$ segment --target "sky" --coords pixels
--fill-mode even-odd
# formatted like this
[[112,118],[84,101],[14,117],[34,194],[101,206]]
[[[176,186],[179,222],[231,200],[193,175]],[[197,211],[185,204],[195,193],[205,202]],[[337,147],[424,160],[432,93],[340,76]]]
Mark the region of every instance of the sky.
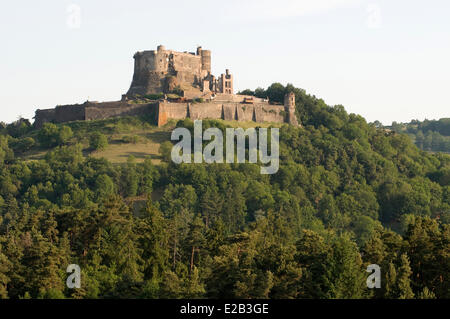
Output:
[[160,44],[177,51],[195,51],[199,45],[212,51],[212,72],[219,76],[227,67],[234,76],[235,91],[269,86],[272,82],[291,83],[324,100],[329,105],[344,105],[348,112],[362,115],[370,122],[377,120],[388,126],[392,121],[407,122],[413,119],[437,119],[450,116],[450,0],[274,0],[200,0],[180,1],[50,0],[30,1],[17,0],[2,3],[0,13],[0,111],[0,121],[9,123],[21,117],[32,119],[35,109],[53,108],[57,105],[80,103],[87,101],[116,101],[130,88],[133,72],[133,56],[136,51],[153,50]]

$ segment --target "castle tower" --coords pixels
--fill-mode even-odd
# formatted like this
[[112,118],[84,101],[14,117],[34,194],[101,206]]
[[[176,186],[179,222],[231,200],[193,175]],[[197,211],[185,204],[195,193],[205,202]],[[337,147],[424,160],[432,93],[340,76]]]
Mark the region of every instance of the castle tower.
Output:
[[[171,91],[169,88],[179,86],[192,95],[199,95],[200,91],[199,87],[205,86],[208,91],[210,88],[210,84],[205,85],[203,81],[210,75],[211,69],[211,51],[202,49],[202,47],[198,47],[196,52],[179,52],[166,49],[164,45],[159,45],[156,50],[144,51],[138,52],[134,55],[135,63],[133,78],[127,97],[131,98],[138,95],[156,94]],[[172,77],[176,77],[176,85],[170,85],[174,83]]]
[[298,121],[295,112],[295,94],[292,92],[290,92],[285,95],[284,100],[284,105],[287,116],[286,122],[292,125],[298,126]]
[[225,74],[221,74],[221,76],[219,79],[219,85],[218,83],[220,93],[229,94],[233,94],[233,77],[230,73],[228,69],[226,69],[226,73]]
[[209,50],[202,50],[201,46],[200,48],[200,52],[197,48],[197,52],[201,54],[202,71],[206,71],[208,75],[210,72],[211,74],[211,51]]

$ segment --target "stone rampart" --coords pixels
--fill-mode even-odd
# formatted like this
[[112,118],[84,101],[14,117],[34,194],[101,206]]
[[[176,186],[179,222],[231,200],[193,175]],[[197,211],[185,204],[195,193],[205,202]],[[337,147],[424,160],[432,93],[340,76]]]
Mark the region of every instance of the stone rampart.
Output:
[[182,119],[189,118],[193,120],[214,119],[221,119],[231,121],[253,121],[261,123],[264,122],[285,122],[285,115],[284,106],[280,105],[260,104],[226,103],[175,103],[159,102],[156,121],[159,127],[167,123],[169,119]]

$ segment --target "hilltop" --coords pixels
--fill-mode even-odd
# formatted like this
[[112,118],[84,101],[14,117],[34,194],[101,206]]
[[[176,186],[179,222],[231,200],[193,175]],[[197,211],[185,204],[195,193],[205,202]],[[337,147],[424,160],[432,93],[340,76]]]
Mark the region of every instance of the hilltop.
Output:
[[[204,120],[203,128],[216,127],[222,130],[231,125],[276,126],[280,128],[280,170],[274,175],[262,175],[256,164],[173,164],[168,156],[170,132],[174,127],[192,128],[192,120],[187,118],[158,127],[144,117],[128,117],[96,121],[83,121],[59,124],[48,123],[38,130],[25,120],[3,127],[0,139],[0,296],[18,297],[155,298],[449,298],[449,277],[448,245],[450,238],[450,155],[432,154],[419,150],[406,135],[388,131],[369,123],[361,116],[347,113],[342,105],[329,106],[322,100],[290,85],[276,83],[267,88],[244,92],[248,96],[267,97],[274,102],[283,103],[286,93],[293,92],[300,127],[283,123],[251,123]],[[81,265],[87,285],[75,292],[65,289],[63,273],[69,261]],[[376,263],[383,269],[382,288],[375,291],[366,289],[366,265]],[[134,204],[136,197],[143,201],[138,209]]]
[[156,50],[137,52],[133,57],[135,61],[133,79],[127,94],[123,94],[121,101],[99,102],[87,101],[81,104],[59,105],[52,109],[36,110],[34,126],[39,129],[46,123],[64,123],[76,121],[87,121],[134,116],[139,116],[151,119],[157,126],[162,126],[171,120],[179,120],[188,118],[192,120],[213,119],[246,122],[251,121],[259,123],[267,122],[286,123],[293,125],[298,125],[297,115],[295,111],[295,99],[293,91],[285,91],[284,101],[272,101],[267,97],[247,96],[243,94],[234,94],[233,84],[234,78],[228,69],[217,78],[211,73],[211,51],[198,47],[196,52],[179,52],[167,49],[160,44]]

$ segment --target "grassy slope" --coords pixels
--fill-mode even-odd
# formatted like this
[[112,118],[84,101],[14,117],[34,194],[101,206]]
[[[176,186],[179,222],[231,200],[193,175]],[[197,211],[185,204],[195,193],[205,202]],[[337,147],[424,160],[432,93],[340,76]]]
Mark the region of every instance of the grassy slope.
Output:
[[[170,127],[165,127],[163,128],[152,128],[150,129],[133,131],[127,134],[115,134],[109,137],[109,142],[110,144],[106,150],[91,153],[91,156],[98,158],[104,157],[113,163],[119,163],[126,162],[129,156],[133,156],[136,158],[136,162],[143,162],[146,158],[150,157],[155,165],[161,162],[159,150],[160,145],[162,142],[170,140]],[[122,138],[131,134],[139,136],[139,142],[135,144],[133,143],[123,143]]]
[[[171,121],[163,127],[158,128],[143,121],[131,117],[121,121],[116,119],[97,121],[75,122],[63,124],[71,127],[74,133],[71,143],[79,143],[83,145],[83,151],[85,155],[100,158],[104,157],[113,163],[122,163],[126,162],[129,156],[134,156],[137,162],[142,162],[147,158],[151,158],[154,164],[158,164],[162,161],[159,151],[160,144],[166,141],[170,141],[170,135],[176,124],[176,121]],[[89,148],[89,136],[93,131],[98,131],[104,134],[108,137],[109,146],[105,150],[92,152]],[[217,120],[227,126],[234,127],[240,127],[244,129],[255,127],[281,126],[281,123],[263,123],[227,121]],[[49,150],[38,147],[32,148],[32,150],[17,156],[24,160],[35,160],[42,159]],[[123,142],[123,138],[127,136],[138,136],[138,143],[127,143]],[[37,134],[36,130],[29,135],[36,138]]]

